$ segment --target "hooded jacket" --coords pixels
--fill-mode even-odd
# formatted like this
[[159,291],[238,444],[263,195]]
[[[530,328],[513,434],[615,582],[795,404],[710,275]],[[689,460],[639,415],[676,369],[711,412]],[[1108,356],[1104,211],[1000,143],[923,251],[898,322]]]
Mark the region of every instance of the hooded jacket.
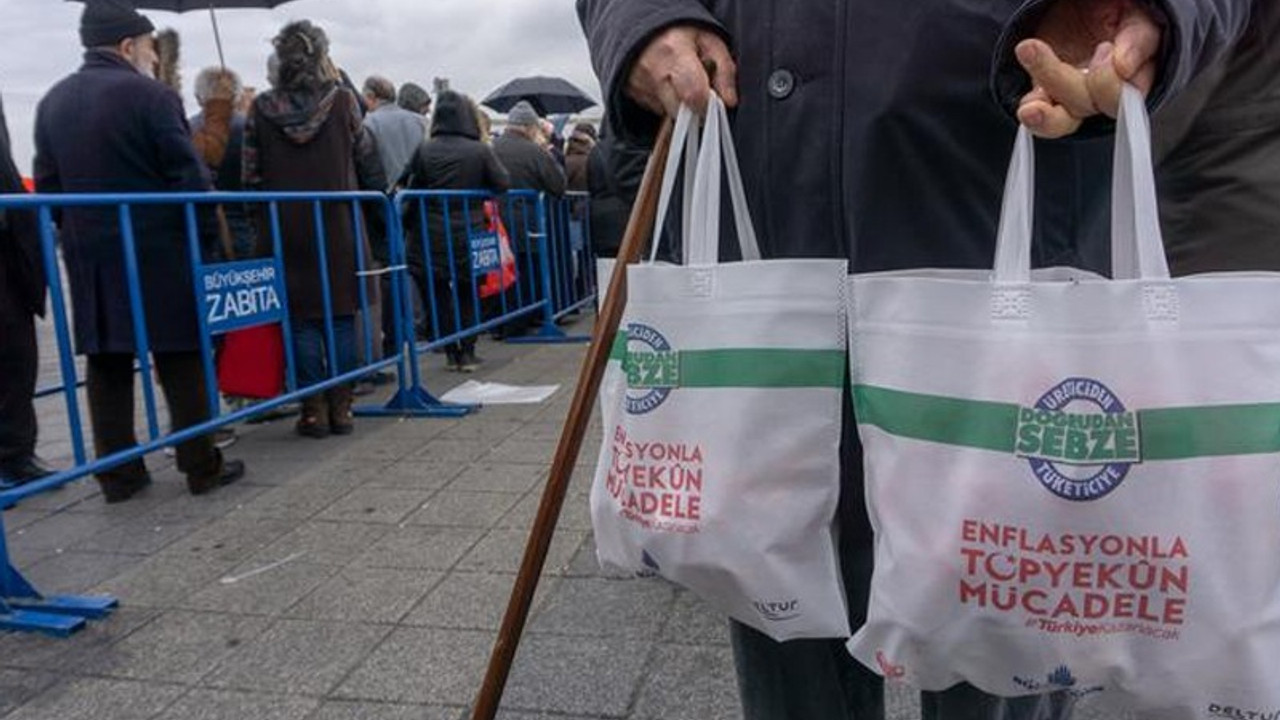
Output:
[[590,136],[582,132],[574,132],[569,139],[565,155],[565,170],[568,190],[583,192],[588,191],[588,158],[596,143]]
[[1153,136],[1163,229],[1172,272],[1177,276],[1201,272],[1257,270],[1280,271],[1280,128],[1280,4],[1272,0],[1255,0],[1247,32],[1228,57],[1205,71],[1153,118]]
[[[407,188],[415,190],[478,190],[500,193],[506,192],[510,185],[508,173],[487,144],[482,142],[473,104],[463,95],[447,91],[438,94],[431,132],[431,139],[420,147],[409,164]],[[447,261],[449,253],[446,236],[452,239],[453,256],[458,267],[468,258],[468,223],[473,233],[483,228],[483,203],[475,199],[465,207],[455,200],[449,201],[449,232],[445,230],[443,202],[437,200],[427,200],[428,229],[427,241],[436,267]],[[424,260],[424,245],[417,200],[406,206],[407,252],[409,263],[422,268]]]
[[[242,168],[246,191],[278,191],[338,192],[365,189],[383,190],[386,183],[375,148],[363,127],[353,93],[333,83],[313,90],[284,91],[272,90],[256,97],[246,122]],[[289,304],[292,319],[313,320],[324,318],[324,304],[312,205],[287,203],[280,205],[280,227]],[[333,315],[353,315],[359,308],[357,247],[362,254],[365,267],[373,267],[367,240],[355,236],[349,204],[329,202],[323,209],[325,245]],[[264,217],[258,233],[259,255],[273,254],[273,239]]]

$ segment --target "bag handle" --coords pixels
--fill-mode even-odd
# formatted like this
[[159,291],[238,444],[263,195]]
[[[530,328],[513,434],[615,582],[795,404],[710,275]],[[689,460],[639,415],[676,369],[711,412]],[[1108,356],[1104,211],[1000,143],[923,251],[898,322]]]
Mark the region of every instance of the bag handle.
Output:
[[[681,171],[680,162],[683,157],[685,179],[681,229],[682,237],[686,238],[690,236],[693,190],[692,179],[696,171],[696,164],[699,153],[700,131],[693,112],[687,105],[681,105],[677,115],[672,137],[671,150],[666,159],[648,263],[656,262],[659,250],[662,233],[669,210],[671,198],[677,178]],[[682,249],[683,264],[689,264],[689,248],[687,240]]]
[[[1123,89],[1117,122],[1112,189],[1112,246],[1113,278],[1120,280],[1168,280],[1170,276],[1159,221],[1151,148],[1149,121],[1141,92],[1127,83]],[[1030,130],[1020,125],[1006,182],[996,250],[994,280],[997,285],[1017,285],[1030,283],[1031,250],[1035,178],[1034,145]]]
[[744,261],[760,260],[761,256],[758,241],[751,218],[725,106],[722,100],[713,92],[709,100],[705,135],[694,180],[692,230],[692,237],[685,242],[692,247],[688,262],[695,265],[719,264],[720,215],[721,201],[721,158],[728,184],[741,256]]

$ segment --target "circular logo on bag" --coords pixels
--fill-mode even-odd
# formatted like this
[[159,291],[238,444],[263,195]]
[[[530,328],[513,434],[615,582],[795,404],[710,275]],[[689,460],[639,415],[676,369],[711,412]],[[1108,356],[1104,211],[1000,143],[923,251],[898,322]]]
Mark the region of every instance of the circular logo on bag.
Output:
[[1098,500],[1113,492],[1124,480],[1133,464],[1142,462],[1138,413],[1129,411],[1115,394],[1100,382],[1086,378],[1070,378],[1050,389],[1031,407],[1019,407],[1015,448],[1016,455],[1027,459],[1034,475],[1045,488],[1060,498],[1078,502]]
[[679,383],[679,353],[673,350],[664,336],[654,328],[640,323],[632,323],[627,326],[626,354],[623,360],[623,368],[627,381],[626,405],[627,413],[639,415],[651,412],[663,403]]

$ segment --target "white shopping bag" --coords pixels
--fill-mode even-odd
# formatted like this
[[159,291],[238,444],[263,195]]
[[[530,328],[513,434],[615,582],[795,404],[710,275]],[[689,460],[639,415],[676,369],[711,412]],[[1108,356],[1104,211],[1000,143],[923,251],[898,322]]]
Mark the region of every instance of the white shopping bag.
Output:
[[1114,279],[1042,279],[1029,272],[1033,174],[1031,136],[1020,130],[1006,193],[994,275],[939,271],[857,275],[851,280],[852,363],[856,413],[865,449],[868,505],[877,540],[869,620],[848,645],[861,663],[933,691],[966,681],[1001,697],[1063,691],[1156,718],[1273,718],[1280,712],[1280,274],[1221,274],[1170,280],[1158,223],[1145,108],[1137,90],[1126,88],[1118,131],[1113,199]]
[[[775,638],[848,637],[848,622],[831,528],[839,496],[840,405],[845,371],[844,285],[848,267],[844,260],[760,260],[722,102],[713,98],[700,153],[686,204],[685,266],[644,264],[628,267],[628,304],[601,391],[604,436],[591,494],[592,517],[600,562],[608,569],[643,575],[657,574],[689,588],[715,608]],[[722,153],[744,262],[718,263]],[[661,206],[665,210],[679,166],[679,150],[694,127],[691,112],[679,115]]]

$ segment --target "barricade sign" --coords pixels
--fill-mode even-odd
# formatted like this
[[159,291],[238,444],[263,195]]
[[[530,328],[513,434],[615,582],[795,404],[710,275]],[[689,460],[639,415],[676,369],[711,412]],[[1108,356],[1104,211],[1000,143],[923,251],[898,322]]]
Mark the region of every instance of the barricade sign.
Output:
[[197,280],[203,296],[203,311],[210,335],[224,334],[230,331],[282,321],[285,314],[283,303],[283,275],[275,259],[261,259],[200,266]]
[[500,240],[497,233],[489,232],[487,233],[472,234],[469,238],[470,262],[472,275],[484,275],[490,272],[498,272],[501,268]]

